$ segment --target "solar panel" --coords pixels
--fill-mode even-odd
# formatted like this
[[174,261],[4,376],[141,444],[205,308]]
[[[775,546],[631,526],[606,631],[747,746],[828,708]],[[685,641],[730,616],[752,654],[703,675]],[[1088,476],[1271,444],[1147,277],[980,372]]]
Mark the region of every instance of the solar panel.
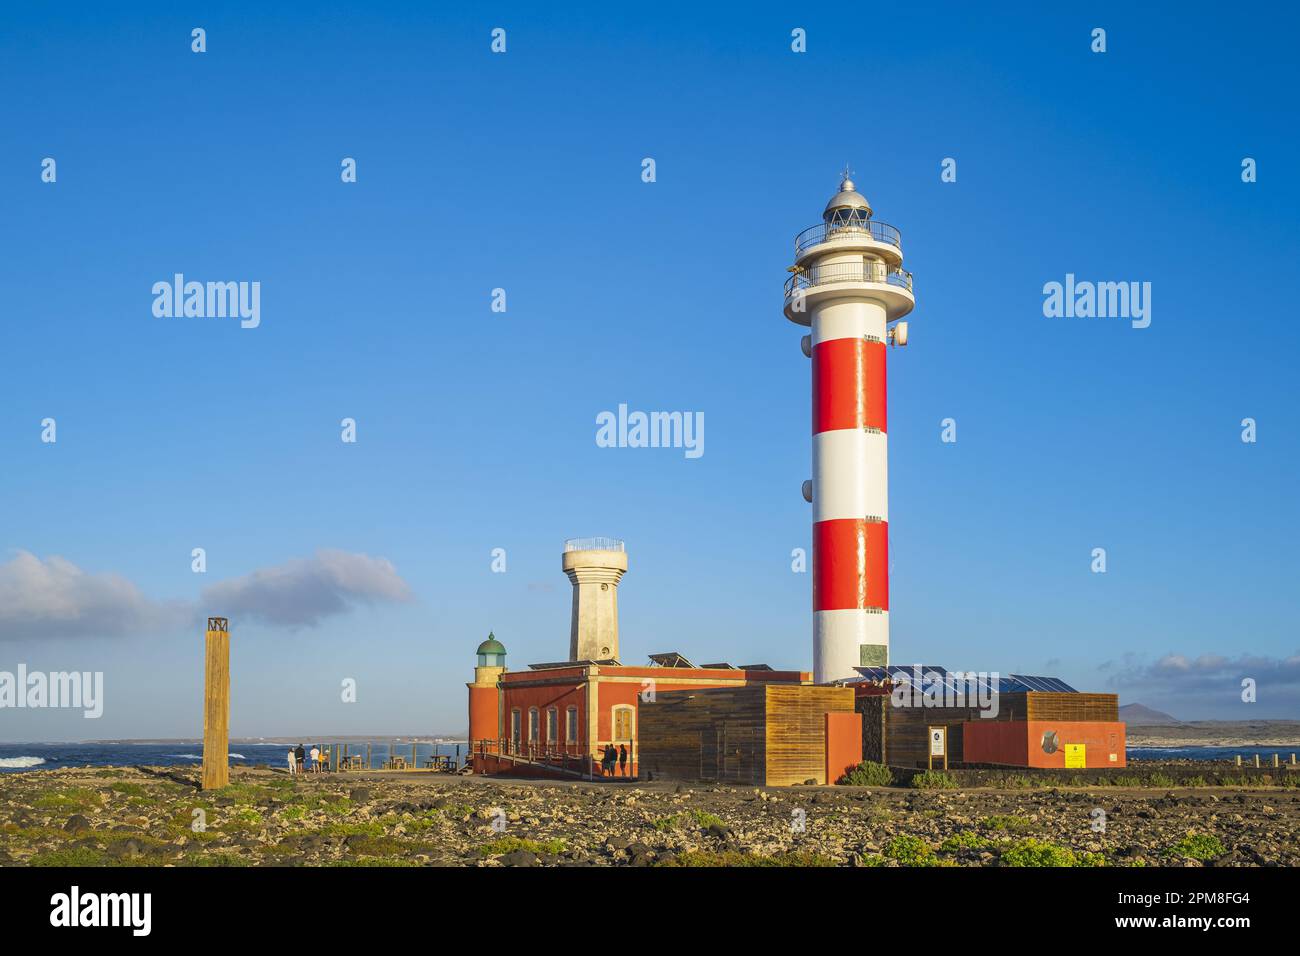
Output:
[[718,663],[707,663],[698,666],[703,669],[718,669],[733,670],[738,669],[730,663],[720,662]]
[[890,682],[897,685],[913,685],[918,683],[917,676],[919,670],[919,686],[921,690],[927,685],[938,684],[954,689],[970,689],[973,681],[975,687],[984,692],[991,690],[998,694],[1010,694],[1032,692],[1078,693],[1077,690],[1058,678],[1015,674],[997,677],[996,682],[989,676],[960,671],[949,672],[945,668],[933,665],[889,665],[885,666],[861,666],[853,668],[863,680],[878,683]]
[[694,665],[683,656],[676,652],[664,652],[666,653],[654,654],[649,655],[649,659],[658,666],[676,668],[692,668]]
[[763,663],[759,663],[755,664],[746,664],[740,665],[739,669],[744,670],[767,671],[772,671],[773,669],[770,665]]
[[1068,693],[1078,693],[1078,691],[1058,678],[1027,675],[1011,674],[1011,678],[1021,683],[1029,690],[1043,692]]

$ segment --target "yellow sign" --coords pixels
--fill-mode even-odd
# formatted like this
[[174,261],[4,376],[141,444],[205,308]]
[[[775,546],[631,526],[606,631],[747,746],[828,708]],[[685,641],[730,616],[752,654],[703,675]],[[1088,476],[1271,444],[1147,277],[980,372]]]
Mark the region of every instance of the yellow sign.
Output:
[[1086,768],[1086,745],[1082,744],[1064,744],[1065,768]]

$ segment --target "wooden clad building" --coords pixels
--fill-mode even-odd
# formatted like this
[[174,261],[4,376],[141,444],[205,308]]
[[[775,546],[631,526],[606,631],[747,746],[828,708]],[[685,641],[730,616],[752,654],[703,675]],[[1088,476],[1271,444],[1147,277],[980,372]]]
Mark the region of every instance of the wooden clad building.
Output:
[[826,784],[827,713],[853,713],[855,692],[849,687],[767,684],[741,687],[662,692],[639,708],[640,769],[643,778],[714,781],[753,785],[784,786],[812,780]]
[[[996,717],[985,717],[980,706],[923,706],[916,696],[908,706],[897,706],[886,688],[859,688],[855,708],[863,717],[863,759],[900,767],[925,767],[929,765],[929,730],[933,727],[945,727],[948,765],[967,763],[994,763],[1022,766],[1054,765],[1065,758],[1048,759],[1058,752],[1055,748],[1041,756],[1027,742],[1030,729],[1040,736],[1055,731],[1057,740],[1077,738],[1093,742],[1087,765],[1124,766],[1124,732],[1118,716],[1118,696],[1114,694],[1034,691],[998,694]],[[971,725],[981,734],[981,744],[976,753],[967,755],[966,738]],[[995,732],[982,730],[994,724],[1015,724]]]

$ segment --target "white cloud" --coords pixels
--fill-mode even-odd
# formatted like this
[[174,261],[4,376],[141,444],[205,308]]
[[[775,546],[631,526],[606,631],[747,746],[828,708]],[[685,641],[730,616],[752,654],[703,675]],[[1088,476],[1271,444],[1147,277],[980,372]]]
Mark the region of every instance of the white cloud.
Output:
[[346,612],[358,604],[405,602],[411,599],[410,589],[389,560],[324,548],[310,558],[292,560],[278,566],[256,570],[244,576],[215,584],[202,592],[203,604],[208,613],[229,617],[232,621],[258,620],[268,624],[294,628],[314,625],[324,618]]
[[62,557],[52,556],[43,560],[26,551],[18,551],[14,558],[0,566],[0,641],[37,640],[51,638],[105,636],[157,632],[184,620],[189,611],[179,605],[158,603],[146,598],[132,582],[117,574],[91,574]]

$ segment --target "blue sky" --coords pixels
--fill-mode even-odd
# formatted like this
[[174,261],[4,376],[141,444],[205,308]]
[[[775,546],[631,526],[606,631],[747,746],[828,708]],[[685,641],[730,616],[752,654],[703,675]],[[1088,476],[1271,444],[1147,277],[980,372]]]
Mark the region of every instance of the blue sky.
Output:
[[[791,549],[809,546],[809,369],[780,301],[794,234],[816,222],[846,160],[880,220],[899,226],[917,297],[909,347],[890,353],[891,642],[894,662],[1056,675],[1190,718],[1300,717],[1296,357],[1296,14],[1184,4],[1166,15],[1112,3],[1049,11],[1025,4],[992,15],[960,5],[905,5],[875,19],[837,4],[463,9],[453,5],[201,4],[6,6],[0,37],[0,78],[10,93],[0,135],[0,282],[7,308],[0,334],[0,595],[0,669],[103,670],[106,712],[93,723],[66,711],[0,711],[0,740],[196,735],[201,729],[201,613],[232,613],[235,735],[460,731],[475,645],[493,629],[516,667],[566,654],[570,592],[558,562],[565,537],[602,533],[626,539],[632,566],[620,589],[623,660],[673,648],[695,658],[811,668],[810,578],[791,571]],[[1065,278],[1152,283],[1152,325],[1138,330],[1122,319],[1044,318],[1042,285]],[[704,412],[706,452],[596,447],[595,415],[618,408]],[[261,321],[153,317],[151,286],[180,272],[195,280],[261,282]],[[207,605],[203,590],[287,564],[305,624]],[[337,553],[374,586],[321,571]],[[1240,702],[1241,677],[1258,680],[1258,702]],[[342,158],[356,158],[358,182],[340,182]],[[192,548],[207,549],[207,574],[191,572]],[[491,573],[491,549],[506,548],[507,573]],[[493,27],[507,30],[506,54],[489,51]],[[1258,183],[1241,182],[1243,157],[1258,161]],[[207,53],[190,52],[192,28],[207,30]],[[1090,52],[1092,28],[1107,29],[1107,52]],[[1258,442],[1241,442],[1242,418],[1257,419]],[[1090,572],[1095,547],[1107,549],[1107,574]],[[943,158],[957,159],[957,182],[940,182]],[[342,418],[357,420],[357,442],[340,441]],[[357,680],[358,701],[341,703],[342,679]],[[807,30],[807,53],[790,51],[793,28]],[[43,158],[57,160],[57,183],[41,182]],[[957,420],[957,443],[939,441],[946,417]],[[45,417],[57,420],[57,443],[40,441]],[[506,289],[507,312],[490,310],[492,289]],[[642,158],[655,159],[657,182],[641,181]]]

